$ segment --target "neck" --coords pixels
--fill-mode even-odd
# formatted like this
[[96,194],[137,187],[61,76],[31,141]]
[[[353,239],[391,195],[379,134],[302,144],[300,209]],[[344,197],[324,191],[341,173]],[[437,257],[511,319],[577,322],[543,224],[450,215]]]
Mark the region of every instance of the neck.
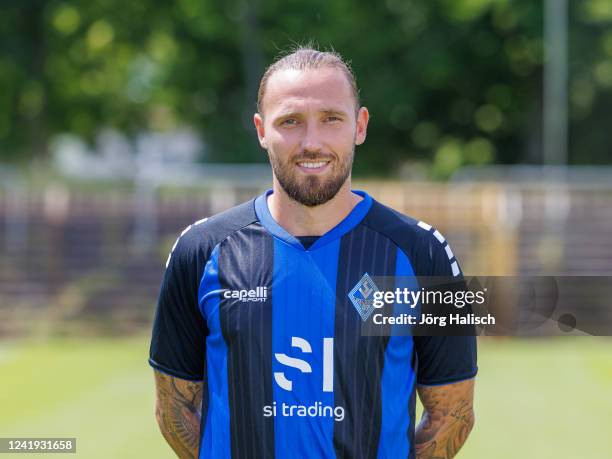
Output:
[[324,234],[340,223],[363,198],[356,194],[351,192],[350,176],[335,196],[327,202],[318,206],[310,207],[301,204],[289,197],[274,178],[273,185],[273,193],[269,196],[267,201],[270,212],[275,221],[292,235],[297,236],[319,236]]

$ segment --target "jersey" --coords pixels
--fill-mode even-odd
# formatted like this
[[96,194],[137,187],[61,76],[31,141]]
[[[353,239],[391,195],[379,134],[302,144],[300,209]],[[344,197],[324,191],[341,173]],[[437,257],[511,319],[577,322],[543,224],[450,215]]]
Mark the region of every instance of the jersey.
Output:
[[469,379],[477,375],[475,336],[361,336],[362,317],[349,295],[366,273],[370,276],[462,276],[458,262],[443,236],[432,227],[382,205],[364,192],[353,191],[363,198],[337,226],[318,238],[311,238],[305,246],[273,219],[267,205],[269,190],[257,198],[189,226],[178,239],[168,259],[154,321],[149,363],[157,370],[179,378],[204,382],[199,458],[414,458],[415,404],[416,385],[441,385]]

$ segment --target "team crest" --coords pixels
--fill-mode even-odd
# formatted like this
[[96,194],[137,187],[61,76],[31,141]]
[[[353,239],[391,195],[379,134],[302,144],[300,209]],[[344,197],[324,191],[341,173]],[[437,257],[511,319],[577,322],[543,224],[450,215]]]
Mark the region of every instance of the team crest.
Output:
[[378,287],[366,272],[359,281],[347,295],[364,322],[369,318],[374,309],[374,296],[375,292],[379,291]]

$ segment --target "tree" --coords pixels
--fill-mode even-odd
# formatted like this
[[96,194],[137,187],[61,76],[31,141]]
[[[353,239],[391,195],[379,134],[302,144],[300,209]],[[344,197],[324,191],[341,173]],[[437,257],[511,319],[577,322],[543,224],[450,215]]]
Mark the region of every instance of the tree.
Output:
[[[364,102],[373,114],[367,143],[358,150],[357,172],[389,173],[404,164],[419,163],[430,165],[433,176],[444,177],[463,164],[540,162],[542,42],[542,4],[526,0],[389,0],[382,3],[359,0],[294,2],[239,0],[179,0],[172,2],[101,0],[5,0],[0,23],[0,158],[25,159],[45,154],[45,145],[53,134],[69,131],[92,140],[99,128],[112,126],[131,136],[142,130],[166,130],[187,124],[200,131],[209,147],[203,159],[210,161],[264,161],[251,124],[258,79],[277,53],[294,43],[315,40],[322,48],[332,46],[352,61]],[[570,159],[571,163],[610,162],[606,139],[612,90],[612,35],[607,29],[612,19],[609,0],[571,1],[570,48],[571,140]]]

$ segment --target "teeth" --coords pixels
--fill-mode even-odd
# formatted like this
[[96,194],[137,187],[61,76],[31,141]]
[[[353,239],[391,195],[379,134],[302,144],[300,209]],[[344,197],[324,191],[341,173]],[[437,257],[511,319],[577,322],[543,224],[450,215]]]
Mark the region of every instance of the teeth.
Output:
[[302,162],[298,163],[299,166],[307,168],[317,168],[322,167],[328,163],[328,161],[320,161],[318,162]]

